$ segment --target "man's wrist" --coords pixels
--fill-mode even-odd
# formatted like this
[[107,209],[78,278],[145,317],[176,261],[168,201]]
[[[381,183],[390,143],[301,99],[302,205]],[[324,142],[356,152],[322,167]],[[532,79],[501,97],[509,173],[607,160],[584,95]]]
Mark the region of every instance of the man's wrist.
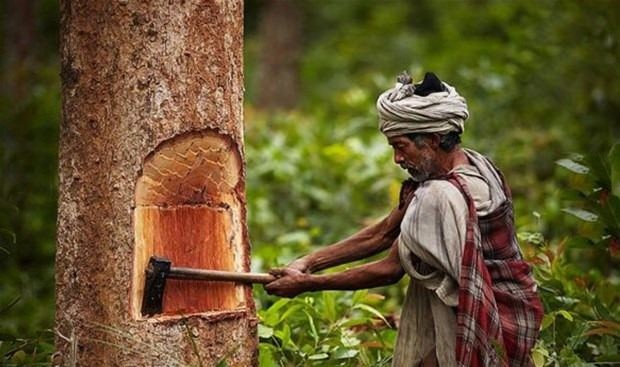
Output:
[[313,269],[312,268],[312,263],[308,258],[304,257],[302,257],[292,262],[289,266],[290,267],[298,270],[302,272],[303,273],[312,273]]
[[303,277],[302,283],[304,291],[315,291],[322,290],[321,285],[320,276],[314,275],[307,273],[305,273]]

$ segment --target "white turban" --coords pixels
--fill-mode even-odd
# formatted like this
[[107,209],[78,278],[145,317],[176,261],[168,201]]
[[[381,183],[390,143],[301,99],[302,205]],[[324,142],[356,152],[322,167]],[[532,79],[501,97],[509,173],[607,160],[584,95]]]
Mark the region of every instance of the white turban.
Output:
[[445,91],[432,93],[426,96],[413,95],[415,88],[411,83],[403,83],[400,79],[395,87],[386,91],[380,95],[377,101],[377,108],[379,116],[379,128],[387,137],[391,137],[413,133],[438,133],[443,134],[454,131],[460,133],[464,132],[464,123],[469,115],[466,100],[451,86],[444,82]]

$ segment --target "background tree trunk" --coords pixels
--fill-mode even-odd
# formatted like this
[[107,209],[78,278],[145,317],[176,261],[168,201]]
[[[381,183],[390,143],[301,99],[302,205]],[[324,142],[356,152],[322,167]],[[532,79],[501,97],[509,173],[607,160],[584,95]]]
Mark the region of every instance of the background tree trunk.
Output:
[[269,0],[264,3],[259,20],[258,30],[261,43],[261,49],[259,57],[258,74],[258,107],[269,110],[278,109],[290,109],[296,107],[299,97],[299,64],[302,47],[302,14],[299,2],[286,0]]
[[30,82],[29,77],[32,72],[35,57],[36,35],[34,4],[33,0],[6,0],[2,7],[4,12],[3,18],[4,24],[4,36],[3,49],[5,64],[3,65],[3,75],[2,92],[16,104],[21,102],[25,95]]
[[60,137],[58,236],[56,265],[57,299],[56,320],[58,364],[88,366],[165,366],[186,365],[213,366],[223,359],[231,366],[256,365],[256,319],[250,286],[173,281],[168,284],[163,315],[147,318],[140,313],[144,264],[152,253],[170,257],[176,265],[242,271],[249,271],[249,243],[246,229],[242,113],[243,84],[242,65],[243,1],[109,1],[61,0],[62,118]]

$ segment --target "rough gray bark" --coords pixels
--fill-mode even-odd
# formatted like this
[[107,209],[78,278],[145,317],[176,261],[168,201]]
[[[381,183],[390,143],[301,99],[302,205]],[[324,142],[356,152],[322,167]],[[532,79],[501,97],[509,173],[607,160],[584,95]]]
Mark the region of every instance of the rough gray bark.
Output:
[[57,266],[56,342],[59,353],[54,363],[70,366],[170,366],[181,365],[212,366],[225,359],[230,366],[256,365],[256,317],[250,287],[216,284],[170,285],[174,295],[163,315],[148,319],[140,314],[142,268],[150,253],[160,252],[176,261],[190,261],[180,266],[209,266],[228,270],[249,271],[249,244],[246,227],[242,122],[243,77],[242,72],[242,0],[134,1],[120,0],[110,1],[61,0],[62,115],[59,158],[59,194]]

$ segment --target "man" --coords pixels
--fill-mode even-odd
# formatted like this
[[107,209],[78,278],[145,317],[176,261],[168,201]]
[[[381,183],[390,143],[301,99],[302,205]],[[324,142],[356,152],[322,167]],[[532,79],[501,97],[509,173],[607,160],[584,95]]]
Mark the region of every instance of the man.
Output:
[[[412,176],[401,187],[401,203],[385,219],[344,240],[303,257],[274,273],[279,278],[265,286],[269,293],[292,298],[301,292],[319,290],[349,290],[373,287],[395,283],[406,273],[412,277],[402,311],[399,332],[392,366],[531,366],[530,352],[537,338],[543,311],[529,267],[522,259],[515,234],[510,190],[498,169],[486,158],[477,152],[459,147],[460,138],[468,112],[465,100],[449,85],[440,81],[433,73],[427,73],[422,83],[414,84],[407,74],[399,76],[397,86],[382,94],[377,102],[381,130],[394,150],[394,161]],[[326,268],[370,256],[388,248],[386,258],[339,273],[318,275],[312,273]]]

